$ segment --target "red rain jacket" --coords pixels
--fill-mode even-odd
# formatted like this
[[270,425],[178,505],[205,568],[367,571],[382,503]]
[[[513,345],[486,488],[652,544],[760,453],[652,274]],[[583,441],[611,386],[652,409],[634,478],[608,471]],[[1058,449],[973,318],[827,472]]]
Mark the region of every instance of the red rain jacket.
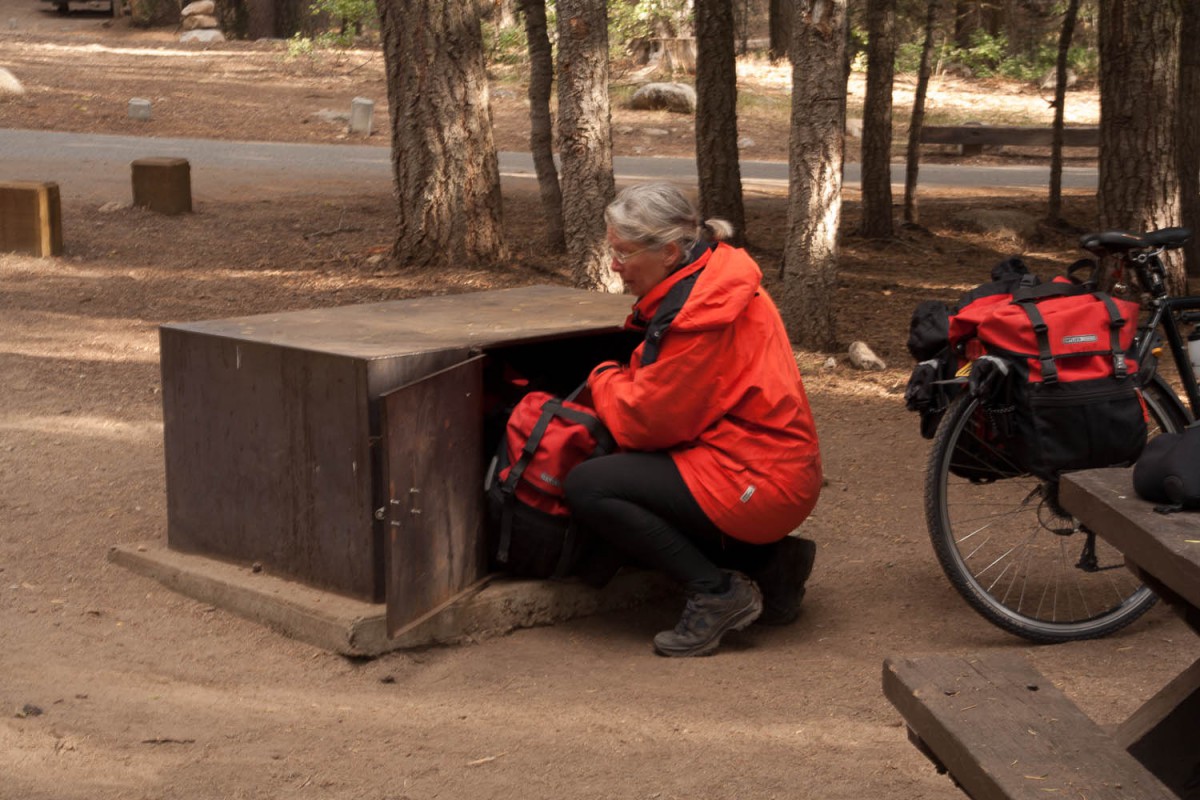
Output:
[[588,380],[594,406],[621,449],[669,452],[701,509],[729,536],[752,543],[769,543],[785,536],[808,516],[817,500],[822,480],[818,443],[811,411],[784,325],[774,304],[761,285],[762,272],[746,251],[721,244],[690,264],[676,271],[637,301],[626,327],[639,327],[635,320],[649,320],[670,288],[679,280],[703,268],[687,300],[664,337],[657,362],[641,366],[642,344],[634,351],[629,365],[614,369],[611,361],[596,367]]

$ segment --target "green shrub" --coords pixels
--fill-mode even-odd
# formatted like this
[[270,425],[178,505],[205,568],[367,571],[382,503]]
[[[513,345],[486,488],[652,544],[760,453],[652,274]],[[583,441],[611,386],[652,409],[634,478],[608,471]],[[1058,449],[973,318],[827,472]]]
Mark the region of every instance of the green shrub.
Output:
[[[992,36],[983,31],[976,31],[972,37],[972,45],[966,48],[956,48],[947,42],[934,49],[934,64],[959,63],[969,68],[973,76],[982,78],[998,76],[1023,81],[1038,81],[1056,68],[1058,47],[1057,36],[1049,37],[1031,52],[1011,53],[1005,35]],[[1068,51],[1068,65],[1081,77],[1095,76],[1098,68],[1098,55],[1093,47],[1075,46]],[[919,67],[921,44],[917,42],[906,42],[898,46],[896,68],[899,72],[916,73]]]
[[316,0],[309,7],[310,15],[326,22],[330,26],[315,36],[317,46],[334,47],[351,47],[357,38],[367,32],[378,32],[378,18],[374,0]]
[[610,48],[618,52],[623,52],[630,41],[639,38],[670,37],[688,36],[692,34],[694,20],[691,0],[611,0],[608,5],[608,16]]
[[287,52],[286,57],[290,60],[311,57],[314,53],[316,46],[313,38],[297,33],[288,39],[287,44]]
[[526,63],[528,59],[527,37],[523,26],[500,27],[485,21],[483,25],[483,34],[485,49],[489,63],[509,65],[514,66]]
[[1081,77],[1093,77],[1097,75],[1099,70],[1099,54],[1096,48],[1081,46],[1073,46],[1068,49],[1068,65]]

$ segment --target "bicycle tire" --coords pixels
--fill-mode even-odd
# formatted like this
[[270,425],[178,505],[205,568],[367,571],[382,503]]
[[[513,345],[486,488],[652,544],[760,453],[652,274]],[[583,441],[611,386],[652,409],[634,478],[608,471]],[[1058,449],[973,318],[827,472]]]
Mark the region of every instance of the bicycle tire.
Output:
[[[974,610],[1001,629],[1036,643],[1055,643],[1103,637],[1132,623],[1152,607],[1158,598],[1125,567],[1121,553],[1085,529],[1057,506],[1057,483],[1043,481],[1023,471],[980,433],[980,403],[963,392],[951,403],[937,430],[926,473],[925,506],[927,525],[939,564],[953,586]],[[1142,391],[1150,417],[1150,435],[1184,428],[1187,418],[1165,384],[1157,378]],[[993,459],[997,479],[988,480],[981,459]],[[1095,559],[1085,561],[1089,546]]]

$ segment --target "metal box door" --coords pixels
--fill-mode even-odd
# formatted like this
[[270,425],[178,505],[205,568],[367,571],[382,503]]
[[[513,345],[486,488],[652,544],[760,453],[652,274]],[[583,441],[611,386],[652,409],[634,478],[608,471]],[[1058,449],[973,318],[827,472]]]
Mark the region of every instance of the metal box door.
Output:
[[387,491],[384,556],[387,630],[391,637],[432,615],[483,578],[487,569],[483,531],[483,356],[479,356],[382,395],[383,473]]

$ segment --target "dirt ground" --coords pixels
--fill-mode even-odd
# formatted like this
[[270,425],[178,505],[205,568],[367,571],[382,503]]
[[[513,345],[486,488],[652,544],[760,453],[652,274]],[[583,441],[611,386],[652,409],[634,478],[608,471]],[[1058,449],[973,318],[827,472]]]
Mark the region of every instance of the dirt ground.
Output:
[[[1026,241],[965,233],[950,220],[965,205],[1038,210],[1030,192],[925,194],[923,228],[882,244],[847,236],[837,304],[841,337],[867,341],[890,365],[884,372],[856,373],[841,355],[799,353],[821,438],[829,485],[805,530],[821,547],[803,615],[794,626],[732,634],[714,658],[672,661],[653,656],[649,638],[679,613],[669,602],[462,645],[353,661],[298,643],[106,563],[109,546],[165,540],[165,497],[157,344],[158,324],[542,282],[566,283],[561,265],[540,247],[535,187],[516,181],[505,184],[505,219],[517,258],[493,271],[454,270],[433,276],[389,273],[375,258],[390,245],[390,197],[302,194],[267,202],[253,196],[213,198],[184,218],[66,203],[66,255],[51,260],[0,255],[0,759],[0,798],[387,798],[958,798],[960,792],[908,743],[901,720],[880,692],[881,660],[891,653],[1021,651],[1101,724],[1116,724],[1200,653],[1197,639],[1166,609],[1158,608],[1128,630],[1099,641],[1037,648],[994,629],[967,608],[938,570],[924,529],[921,482],[927,448],[901,398],[910,363],[904,348],[909,313],[922,298],[951,297],[982,279],[991,263],[1017,250],[1044,272],[1073,258],[1071,238],[1045,232]],[[171,31],[134,31],[100,16],[46,14],[31,0],[0,0],[0,62],[26,84],[26,96],[0,99],[2,127],[289,141],[337,141],[341,134],[312,115],[361,95],[385,96],[377,61],[298,64],[281,59],[281,44],[178,47]],[[786,216],[782,195],[748,192],[748,231],[765,269],[777,265]],[[522,147],[520,92],[496,108],[501,148]],[[125,118],[125,103],[136,95],[154,100],[156,120],[141,129]],[[629,134],[618,137],[619,154],[687,137]],[[1095,214],[1087,197],[1071,197],[1069,215],[1085,227]],[[355,229],[325,236],[332,214],[348,215]],[[767,148],[787,137],[764,129],[750,134]],[[846,230],[852,230],[857,208],[849,188]]]

